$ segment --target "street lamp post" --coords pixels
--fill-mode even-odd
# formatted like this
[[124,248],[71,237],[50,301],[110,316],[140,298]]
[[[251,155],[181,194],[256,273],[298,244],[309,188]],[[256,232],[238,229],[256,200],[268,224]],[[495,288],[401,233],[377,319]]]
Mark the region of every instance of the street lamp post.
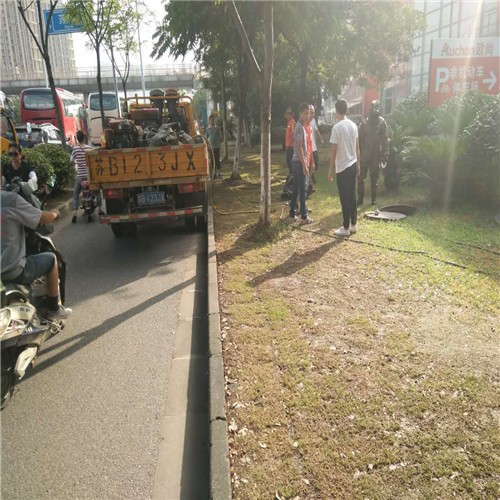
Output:
[[[140,29],[140,24],[139,19],[138,17],[137,22],[138,39],[139,49],[140,66],[141,72],[141,80],[143,96],[144,97],[146,96],[145,83],[143,67],[142,50],[141,44]],[[136,0],[136,11],[138,11],[137,2]]]

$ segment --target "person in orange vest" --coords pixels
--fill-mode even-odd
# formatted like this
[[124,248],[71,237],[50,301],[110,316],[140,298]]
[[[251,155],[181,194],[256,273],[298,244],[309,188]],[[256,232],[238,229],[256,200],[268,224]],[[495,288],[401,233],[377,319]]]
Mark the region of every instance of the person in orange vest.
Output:
[[283,194],[285,197],[291,195],[293,188],[292,184],[293,182],[292,167],[293,145],[293,139],[295,131],[296,123],[294,117],[294,113],[291,108],[288,108],[285,113],[284,116],[287,120],[286,138],[285,142],[286,150],[286,162],[288,169],[288,174],[283,190]]

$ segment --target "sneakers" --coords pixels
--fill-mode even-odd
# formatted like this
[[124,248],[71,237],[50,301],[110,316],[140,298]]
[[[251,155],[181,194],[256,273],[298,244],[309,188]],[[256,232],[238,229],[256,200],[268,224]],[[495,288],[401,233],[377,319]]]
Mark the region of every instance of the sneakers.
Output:
[[76,223],[77,219],[77,215],[75,214],[73,214],[72,219],[72,223]]
[[57,311],[49,310],[49,311],[47,315],[47,319],[52,320],[61,320],[66,319],[71,316],[72,312],[72,309],[64,307],[65,306],[60,305]]
[[218,172],[216,173],[215,174],[214,179],[218,180],[222,179],[222,174]]
[[350,234],[355,234],[357,231],[357,225],[354,224],[349,227]]
[[372,206],[376,206],[377,204],[376,200],[372,200],[371,204]]
[[349,229],[347,229],[343,226],[341,227],[335,231],[334,230],[334,234],[335,236],[344,237],[350,236],[351,233]]
[[358,198],[357,203],[357,205],[358,207],[363,205],[363,200],[362,198]]
[[294,217],[290,217],[289,220],[290,223],[293,223],[298,221],[298,217],[296,216],[292,216]]
[[313,219],[309,217],[305,218],[307,219],[301,219],[300,224],[301,225],[307,225],[312,223],[313,221]]

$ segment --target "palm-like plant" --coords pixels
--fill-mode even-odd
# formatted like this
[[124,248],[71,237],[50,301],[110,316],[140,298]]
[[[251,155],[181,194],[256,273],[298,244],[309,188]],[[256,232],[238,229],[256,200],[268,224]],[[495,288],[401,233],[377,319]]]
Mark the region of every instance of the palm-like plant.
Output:
[[423,184],[429,188],[433,201],[440,200],[445,192],[453,193],[456,180],[455,170],[457,166],[457,160],[463,155],[464,149],[463,143],[451,137],[441,135],[439,136],[431,136],[413,137],[408,139],[402,153],[403,159],[406,169],[403,176],[404,182],[413,184],[418,183]]

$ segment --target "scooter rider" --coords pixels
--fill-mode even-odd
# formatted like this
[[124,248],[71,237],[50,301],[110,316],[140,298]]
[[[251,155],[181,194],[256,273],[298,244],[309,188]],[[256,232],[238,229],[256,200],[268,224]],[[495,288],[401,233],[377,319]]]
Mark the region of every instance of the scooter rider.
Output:
[[380,163],[387,160],[389,153],[388,129],[384,118],[380,116],[381,112],[380,105],[378,100],[373,100],[370,106],[369,118],[359,126],[359,142],[361,159],[360,164],[360,173],[358,177],[358,195],[357,206],[362,205],[364,197],[364,181],[370,171],[372,205],[376,205],[376,200]]
[[48,320],[66,319],[71,315],[72,310],[59,305],[59,275],[56,256],[52,253],[46,252],[34,255],[26,256],[25,227],[35,229],[40,225],[46,225],[57,219],[60,215],[58,210],[42,211],[32,206],[16,193],[1,190],[0,194],[1,230],[1,257],[0,264],[2,273],[1,277],[3,282],[11,282],[23,284],[29,284],[38,278],[45,275],[48,286],[49,304]]
[[33,168],[24,162],[24,157],[22,153],[22,149],[20,145],[12,142],[9,146],[8,156],[11,158],[11,165],[4,166],[2,169],[2,185],[6,183],[10,184],[14,178],[19,177],[22,182],[37,181],[37,176]]

